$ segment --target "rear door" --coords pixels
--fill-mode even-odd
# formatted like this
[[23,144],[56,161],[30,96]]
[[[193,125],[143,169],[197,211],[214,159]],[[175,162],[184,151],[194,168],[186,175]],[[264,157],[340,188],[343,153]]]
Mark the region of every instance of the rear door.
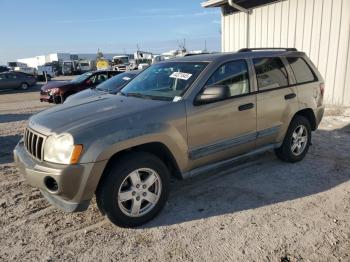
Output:
[[257,148],[267,145],[274,144],[282,142],[285,133],[293,116],[298,110],[297,90],[296,87],[291,85],[291,79],[286,68],[285,59],[278,57],[269,57],[265,58],[257,58],[253,59],[254,69],[255,67],[257,85],[258,89],[257,96],[257,140],[256,144]]
[[10,73],[7,75],[8,81],[8,87],[11,88],[16,88],[20,87],[21,83],[24,82],[19,76],[18,74],[14,73]]

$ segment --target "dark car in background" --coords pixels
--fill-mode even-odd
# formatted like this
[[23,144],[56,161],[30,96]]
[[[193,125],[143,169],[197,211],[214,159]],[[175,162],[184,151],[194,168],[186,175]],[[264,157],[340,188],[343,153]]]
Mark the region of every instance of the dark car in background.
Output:
[[9,71],[9,68],[6,66],[0,66],[0,73]]
[[128,71],[117,75],[100,84],[95,88],[90,88],[80,92],[68,97],[65,101],[65,103],[68,103],[75,102],[79,100],[97,96],[103,94],[107,93],[112,94],[116,94],[130,81],[138,74],[139,74],[140,70],[136,70],[132,71]]
[[20,89],[25,90],[29,88],[31,86],[35,85],[37,81],[35,77],[31,75],[19,72],[2,72],[4,73],[0,73],[0,90],[7,89]]
[[116,71],[106,70],[100,70],[98,71],[88,72],[81,75],[77,77],[70,81],[53,81],[45,85],[41,88],[40,97],[41,102],[45,101],[46,102],[59,104],[64,102],[69,96],[89,88],[93,88],[110,78],[120,73],[120,72]]

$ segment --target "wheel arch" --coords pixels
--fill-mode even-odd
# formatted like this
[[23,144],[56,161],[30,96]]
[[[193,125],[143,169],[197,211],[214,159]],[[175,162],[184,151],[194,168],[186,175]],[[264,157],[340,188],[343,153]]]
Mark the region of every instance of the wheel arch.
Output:
[[297,116],[302,116],[306,118],[310,123],[311,127],[311,130],[314,131],[317,129],[316,119],[314,111],[310,108],[306,108],[299,111],[294,115],[293,119]]
[[172,176],[180,179],[182,177],[180,169],[177,163],[175,158],[169,149],[166,145],[160,142],[151,142],[131,147],[117,152],[110,157],[103,171],[98,183],[97,188],[98,188],[105,175],[112,164],[127,155],[131,153],[138,152],[143,152],[150,153],[154,155],[160,159],[169,169],[169,171]]

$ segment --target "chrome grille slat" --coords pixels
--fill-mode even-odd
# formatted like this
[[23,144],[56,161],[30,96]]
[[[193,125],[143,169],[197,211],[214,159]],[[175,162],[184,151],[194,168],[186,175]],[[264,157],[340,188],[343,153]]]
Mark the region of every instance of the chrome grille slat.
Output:
[[38,149],[39,143],[39,136],[37,136],[35,147],[35,157],[38,158],[39,158],[38,154],[39,148]]
[[32,142],[33,134],[34,133],[30,132],[29,137],[29,143],[28,148],[30,153],[32,154]]
[[40,161],[44,160],[43,159],[43,156],[45,136],[42,135],[28,128],[27,128],[24,135],[24,144],[27,151],[30,155]]

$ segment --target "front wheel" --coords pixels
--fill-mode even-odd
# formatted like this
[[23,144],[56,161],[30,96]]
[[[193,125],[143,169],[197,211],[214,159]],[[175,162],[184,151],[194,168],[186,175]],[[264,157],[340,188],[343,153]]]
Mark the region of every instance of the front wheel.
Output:
[[158,158],[152,154],[140,152],[126,155],[110,166],[104,175],[103,179],[100,184],[96,193],[97,203],[101,211],[106,214],[110,221],[116,225],[123,227],[136,227],[144,224],[156,216],[165,205],[169,192],[169,171],[163,162]]
[[309,146],[311,143],[311,128],[310,123],[305,117],[301,116],[296,116],[292,121],[288,129],[282,145],[281,147],[276,149],[275,152],[278,158],[284,161],[289,162],[297,162],[302,160],[308,152]]

